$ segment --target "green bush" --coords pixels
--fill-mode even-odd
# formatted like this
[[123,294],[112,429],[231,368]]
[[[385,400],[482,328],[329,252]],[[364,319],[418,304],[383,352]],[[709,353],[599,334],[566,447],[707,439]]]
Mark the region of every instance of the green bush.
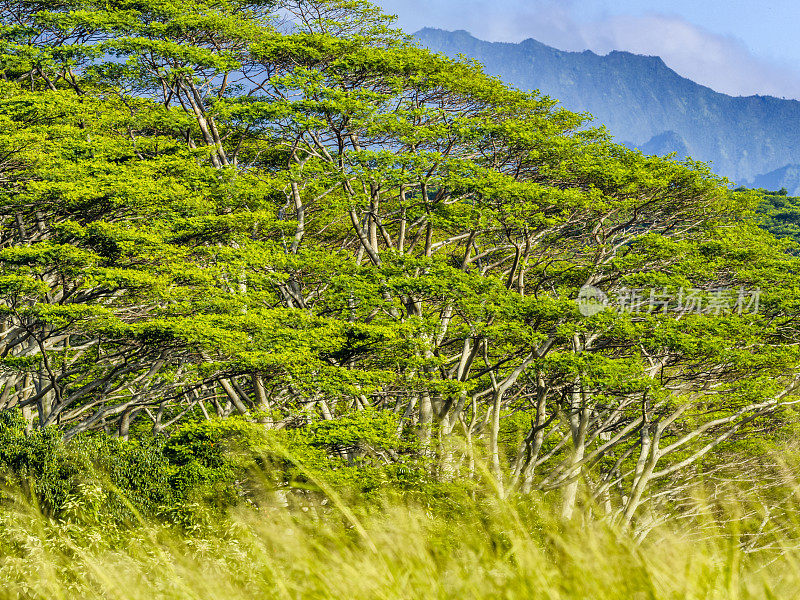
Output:
[[425,506],[441,505],[467,493],[466,482],[442,482],[432,475],[433,460],[410,446],[398,434],[398,416],[388,411],[364,410],[327,421],[317,421],[298,428],[271,430],[240,418],[182,423],[169,437],[146,434],[127,440],[96,432],[77,436],[65,444],[58,429],[52,428],[27,432],[21,415],[13,410],[0,413],[0,476],[7,489],[23,490],[29,502],[39,505],[44,514],[60,519],[91,521],[104,516],[117,523],[129,523],[141,518],[159,517],[184,527],[206,513],[222,515],[243,501],[259,504],[270,499],[273,491],[281,489],[299,498],[324,495],[329,489],[341,494],[374,499],[400,495]]
[[130,520],[138,515],[149,516],[164,513],[167,508],[186,504],[201,505],[222,510],[238,502],[241,495],[236,483],[247,465],[247,447],[254,447],[256,426],[234,419],[201,423],[185,423],[171,438],[151,435],[125,440],[98,433],[79,436],[64,444],[60,432],[54,428],[26,432],[24,421],[18,411],[0,412],[0,476],[7,489],[21,490],[47,515],[59,517],[70,511],[77,498],[87,498],[87,490],[104,489],[102,506],[97,509],[118,520]]

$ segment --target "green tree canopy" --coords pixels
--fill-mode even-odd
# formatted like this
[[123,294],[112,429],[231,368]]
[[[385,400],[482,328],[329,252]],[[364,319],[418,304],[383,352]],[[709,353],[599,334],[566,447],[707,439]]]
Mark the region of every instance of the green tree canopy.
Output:
[[[58,3],[2,2],[1,180],[0,295],[3,322],[1,406],[24,409],[32,426],[59,425],[67,436],[102,427],[127,436],[132,422],[148,420],[158,432],[185,418],[247,414],[273,428],[367,409],[395,411],[445,475],[472,455],[453,450],[452,439],[484,440],[497,480],[522,489],[563,489],[568,515],[582,480],[598,498],[622,487],[620,513],[630,520],[650,489],[703,459],[715,448],[779,418],[797,386],[797,263],[776,240],[753,225],[754,195],[729,192],[704,164],[650,157],[625,149],[550,98],[510,89],[469,61],[448,59],[417,47],[376,8],[359,0],[305,0],[282,2],[131,0],[104,2],[66,0]],[[585,317],[575,300],[586,286],[599,289],[618,306]]]

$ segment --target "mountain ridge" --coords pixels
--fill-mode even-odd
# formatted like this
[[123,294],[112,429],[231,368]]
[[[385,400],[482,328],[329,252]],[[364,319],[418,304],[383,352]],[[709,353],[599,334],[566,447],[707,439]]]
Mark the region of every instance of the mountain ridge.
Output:
[[596,123],[605,125],[615,138],[645,151],[660,136],[667,136],[674,147],[671,151],[710,163],[714,171],[738,183],[745,184],[786,166],[800,163],[800,101],[782,99],[767,95],[729,96],[675,73],[659,56],[647,56],[616,50],[602,56],[592,51],[563,51],[530,38],[517,43],[483,41],[464,30],[453,31],[425,28],[414,34],[423,46],[450,56],[464,54],[483,63],[487,72],[520,89],[534,90],[558,100],[566,109],[593,114]]

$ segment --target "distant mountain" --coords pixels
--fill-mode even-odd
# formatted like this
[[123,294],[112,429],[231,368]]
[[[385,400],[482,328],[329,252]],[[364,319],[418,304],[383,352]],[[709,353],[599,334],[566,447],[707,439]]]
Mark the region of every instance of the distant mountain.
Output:
[[[542,94],[558,99],[569,110],[592,113],[598,123],[605,124],[615,137],[648,153],[661,154],[673,152],[711,163],[712,169],[738,183],[763,181],[782,168],[795,174],[800,163],[800,102],[765,96],[734,97],[719,93],[674,73],[660,58],[615,51],[603,57],[590,51],[574,52],[561,51],[531,39],[516,44],[481,41],[463,30],[453,32],[426,28],[415,34],[423,46],[450,56],[463,54],[476,59],[485,65],[487,72],[518,88],[528,90],[538,89]],[[794,187],[789,193],[800,193],[800,176]]]
[[665,155],[675,153],[678,158],[685,158],[691,154],[685,141],[679,134],[674,131],[666,131],[655,136],[645,143],[638,146],[641,151],[646,154]]
[[755,177],[751,182],[747,182],[747,186],[755,188],[762,188],[768,190],[778,190],[783,189],[787,190],[789,194],[795,196],[800,194],[800,165],[795,164],[791,164]]

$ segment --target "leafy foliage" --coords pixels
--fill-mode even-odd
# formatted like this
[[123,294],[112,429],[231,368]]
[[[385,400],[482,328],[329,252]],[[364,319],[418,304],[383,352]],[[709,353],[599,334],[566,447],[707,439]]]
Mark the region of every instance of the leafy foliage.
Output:
[[800,199],[788,196],[784,189],[775,192],[759,191],[761,202],[758,208],[758,213],[763,216],[765,229],[779,238],[788,238],[795,242],[800,242]]
[[[25,429],[57,462],[11,458],[42,469],[42,496],[56,510],[75,489],[77,478],[57,463],[59,435],[76,446],[92,439],[107,464],[109,473],[151,507],[165,498],[213,498],[222,509],[248,493],[236,473],[281,459],[259,447],[261,428],[301,457],[280,465],[281,481],[312,486],[322,470],[363,491],[478,478],[477,465],[484,456],[501,491],[559,491],[567,518],[582,496],[606,503],[613,518],[630,524],[647,500],[672,502],[686,491],[685,474],[700,467],[716,449],[768,432],[777,439],[792,423],[799,364],[797,259],[752,218],[759,199],[747,191],[731,192],[701,163],[646,156],[622,147],[549,98],[510,89],[469,61],[448,59],[419,48],[374,6],[360,0],[65,2],[54,3],[0,2],[0,220],[0,410],[22,410]],[[574,299],[588,286],[627,307],[583,315]],[[136,464],[166,475],[139,481]],[[755,291],[760,303],[742,311],[742,297]],[[27,438],[17,426],[10,446]],[[244,421],[216,422],[236,414]]]

